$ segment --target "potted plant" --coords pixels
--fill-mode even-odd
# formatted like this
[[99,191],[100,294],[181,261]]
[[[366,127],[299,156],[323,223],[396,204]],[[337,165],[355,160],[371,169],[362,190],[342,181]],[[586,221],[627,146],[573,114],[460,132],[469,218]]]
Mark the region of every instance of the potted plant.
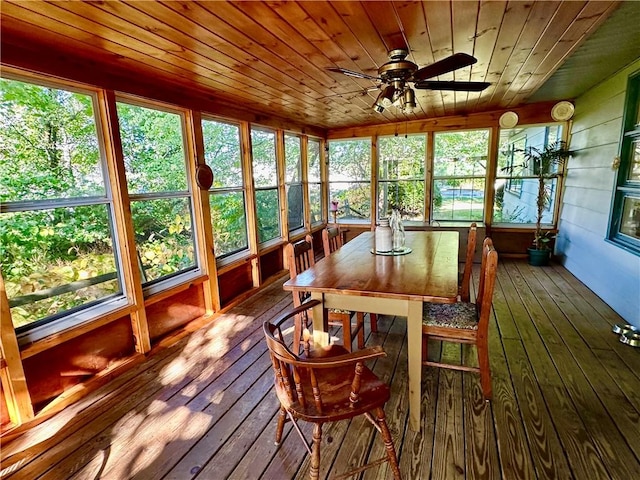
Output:
[[528,248],[530,265],[547,265],[551,254],[551,240],[555,237],[555,233],[542,228],[542,219],[545,209],[550,205],[551,197],[551,187],[548,183],[548,180],[558,177],[561,168],[568,159],[572,153],[563,141],[557,141],[540,148],[533,146],[527,147],[521,151],[525,159],[525,168],[531,166],[531,170],[538,180],[538,186],[536,202],[537,212],[534,237],[532,247]]

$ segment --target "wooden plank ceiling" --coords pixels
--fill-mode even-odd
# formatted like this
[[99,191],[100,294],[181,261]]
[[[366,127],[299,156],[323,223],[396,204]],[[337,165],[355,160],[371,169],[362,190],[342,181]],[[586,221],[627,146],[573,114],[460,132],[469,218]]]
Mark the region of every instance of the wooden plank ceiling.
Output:
[[[3,62],[11,58],[11,49],[19,45],[39,50],[44,57],[72,58],[99,66],[106,72],[117,72],[209,96],[239,109],[325,129],[420,119],[514,107],[525,102],[565,60],[617,7],[620,1],[510,1],[381,1],[193,2],[189,1],[155,2],[146,1],[56,2],[6,0],[2,2],[2,34]],[[378,114],[371,108],[379,92],[375,81],[353,78],[327,69],[340,67],[376,76],[378,68],[388,61],[387,51],[406,47],[410,53],[407,59],[423,67],[459,51],[477,57],[476,64],[436,78],[440,80],[466,80],[491,82],[491,86],[479,93],[416,90],[417,109],[408,115],[393,106]]]

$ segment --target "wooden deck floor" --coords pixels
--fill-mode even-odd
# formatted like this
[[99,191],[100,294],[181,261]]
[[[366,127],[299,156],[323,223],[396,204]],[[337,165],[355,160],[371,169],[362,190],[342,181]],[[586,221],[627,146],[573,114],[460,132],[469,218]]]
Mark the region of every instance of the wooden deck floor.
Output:
[[[620,344],[610,327],[622,319],[561,266],[532,268],[518,260],[501,261],[491,331],[491,358],[494,398],[490,404],[482,401],[478,377],[471,373],[423,368],[422,432],[413,432],[407,428],[406,326],[404,317],[379,317],[380,333],[368,335],[368,344],[382,344],[389,355],[373,364],[374,370],[392,386],[392,398],[385,408],[405,479],[533,479],[537,478],[614,479],[640,479],[640,350]],[[153,355],[145,362],[2,448],[3,477],[14,479],[282,479],[305,478],[309,471],[304,449],[289,425],[280,448],[274,446],[275,417],[278,409],[261,324],[292,304],[280,281],[178,343]],[[325,430],[321,471],[322,477],[347,470],[348,464],[360,464],[366,457],[377,458],[382,455],[382,443],[365,421],[340,422]],[[456,346],[435,352],[454,360],[471,352]],[[385,466],[379,470],[369,470],[362,478],[390,478]]]

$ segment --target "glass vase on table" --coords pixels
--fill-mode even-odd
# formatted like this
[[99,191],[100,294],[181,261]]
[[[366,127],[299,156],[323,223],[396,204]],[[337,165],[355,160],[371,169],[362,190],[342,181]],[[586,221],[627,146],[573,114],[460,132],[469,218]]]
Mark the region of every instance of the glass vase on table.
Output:
[[389,222],[390,227],[392,232],[392,247],[393,251],[398,252],[402,252],[405,248],[405,233],[400,212],[393,208]]

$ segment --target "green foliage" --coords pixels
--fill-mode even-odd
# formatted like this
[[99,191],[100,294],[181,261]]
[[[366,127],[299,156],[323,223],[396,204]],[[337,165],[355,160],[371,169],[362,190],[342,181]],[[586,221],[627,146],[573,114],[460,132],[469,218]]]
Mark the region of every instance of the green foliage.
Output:
[[210,199],[210,205],[212,225],[214,234],[214,247],[216,256],[220,257],[240,250],[248,247],[246,218],[245,211],[244,195],[241,190],[240,192],[221,193],[211,194]]
[[257,190],[255,194],[258,225],[258,239],[260,243],[276,238],[280,235],[279,205],[278,198],[278,189],[271,189]]
[[16,201],[104,195],[105,191],[100,163],[92,100],[90,96],[0,78],[0,169],[0,201]]
[[[29,262],[28,269],[24,269],[20,275],[9,274],[5,284],[8,298],[15,298],[59,286],[63,286],[75,281],[87,279],[115,272],[116,268],[113,253],[102,253],[88,252],[72,260],[60,261],[54,263],[34,261]],[[81,289],[12,308],[11,313],[13,324],[17,327],[31,323],[38,319],[47,317],[104,297],[119,292],[120,288],[117,278],[109,281],[86,287]]]
[[117,107],[123,153],[129,193],[170,192],[187,190],[186,166],[181,118],[176,114],[118,102]]
[[381,217],[390,215],[392,209],[397,209],[404,218],[417,219],[422,219],[424,206],[424,178],[426,139],[425,135],[414,135],[410,136],[381,137],[378,143],[379,165],[379,204]]
[[[2,79],[0,83],[0,199],[11,208],[0,216],[0,264],[10,300],[46,291],[50,298],[19,301],[11,310],[14,325],[19,326],[61,313],[120,291],[119,281],[115,277],[116,267],[110,207],[107,197],[91,96],[12,80]],[[193,266],[195,260],[182,134],[182,123],[179,115],[118,103],[118,110],[129,186],[133,193],[183,191],[184,197],[143,201],[142,196],[131,205],[140,218],[134,217],[134,226],[142,263],[150,280]],[[71,282],[89,280],[105,275],[108,280],[60,294]]]

